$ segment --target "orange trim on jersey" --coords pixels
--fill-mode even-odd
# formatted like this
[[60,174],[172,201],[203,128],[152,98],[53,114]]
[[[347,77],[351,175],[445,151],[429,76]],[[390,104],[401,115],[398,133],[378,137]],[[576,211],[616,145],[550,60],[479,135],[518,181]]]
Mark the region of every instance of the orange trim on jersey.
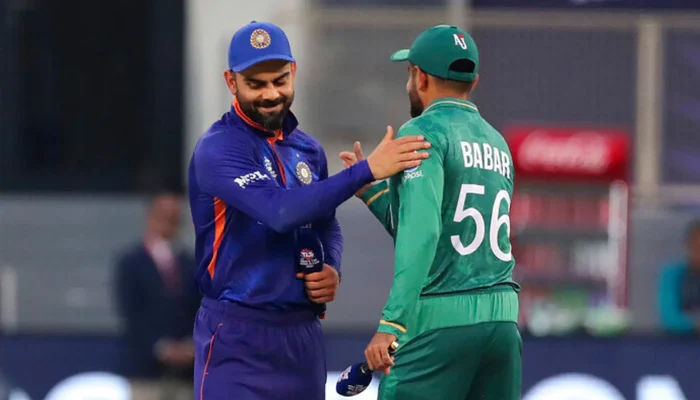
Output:
[[209,349],[204,369],[200,386],[200,395],[199,400],[203,400],[204,383],[206,376],[210,373],[208,371],[213,349],[214,341],[217,335],[219,328],[224,324],[220,323],[217,326],[217,327],[210,340]]
[[238,101],[236,97],[234,97],[233,102],[234,109],[237,115],[246,123],[254,128],[262,131],[274,133],[275,135],[275,139],[281,139],[283,134],[281,129],[273,132],[264,128],[263,126],[249,118],[242,110]]
[[280,171],[282,180],[286,187],[286,177],[285,170],[276,150],[275,143],[278,139],[278,137],[274,137],[272,138],[268,138],[267,140],[273,151],[278,167]]
[[[277,164],[279,168],[283,182],[286,186],[286,176],[285,171],[276,150],[275,146],[275,142],[282,139],[283,135],[283,131],[281,130],[274,131],[275,137],[266,138],[271,147],[275,156]],[[233,102],[233,106],[236,113],[242,120],[253,128],[267,132],[271,132],[263,127],[263,126],[250,119],[242,110],[238,101],[236,97],[234,97]]]
[[249,125],[257,129],[270,132],[261,125],[249,118],[242,110],[238,101],[236,97],[234,95],[233,103],[232,103],[235,111],[238,116],[245,122]]
[[213,252],[212,257],[207,269],[211,279],[213,279],[216,267],[217,257],[218,259],[218,253],[223,237],[225,228],[226,216],[226,204],[221,199],[214,197],[214,212],[215,232],[215,236],[213,246]]

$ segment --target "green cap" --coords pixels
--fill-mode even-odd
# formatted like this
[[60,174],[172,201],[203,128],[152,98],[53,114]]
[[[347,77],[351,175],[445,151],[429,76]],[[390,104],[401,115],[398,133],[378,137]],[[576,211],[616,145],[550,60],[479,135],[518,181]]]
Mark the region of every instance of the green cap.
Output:
[[[428,29],[419,35],[409,49],[399,50],[391,56],[391,61],[407,61],[431,75],[445,79],[470,82],[475,81],[478,71],[479,58],[476,44],[469,34],[455,26],[439,25]],[[463,61],[458,63],[455,61]]]

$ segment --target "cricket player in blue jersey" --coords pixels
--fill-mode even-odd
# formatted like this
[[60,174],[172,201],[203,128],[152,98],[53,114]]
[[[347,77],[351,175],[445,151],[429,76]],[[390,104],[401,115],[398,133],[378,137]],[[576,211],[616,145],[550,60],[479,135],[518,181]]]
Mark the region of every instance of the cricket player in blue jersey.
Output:
[[[342,236],[334,210],[365,185],[419,165],[428,153],[416,151],[430,146],[421,135],[395,139],[391,127],[387,127],[387,135],[368,158],[329,178],[326,157],[318,141],[298,129],[296,119],[290,110],[294,96],[295,63],[287,37],[279,27],[269,23],[252,22],[235,33],[229,47],[229,69],[224,73],[225,81],[234,97],[232,107],[202,135],[194,150],[189,169],[189,198],[196,235],[195,255],[198,265],[196,280],[203,298],[195,323],[195,400],[279,400],[283,399],[324,400],[326,375],[324,346],[317,307],[334,299],[341,275]],[[302,229],[312,230],[322,244],[325,264],[322,271],[304,275],[297,272],[299,248],[298,238]]]

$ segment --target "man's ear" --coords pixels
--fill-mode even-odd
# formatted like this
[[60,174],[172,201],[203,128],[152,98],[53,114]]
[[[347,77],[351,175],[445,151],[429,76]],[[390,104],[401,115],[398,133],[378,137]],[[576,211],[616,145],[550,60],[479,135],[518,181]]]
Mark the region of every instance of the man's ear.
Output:
[[297,66],[296,62],[292,62],[291,65],[291,73],[292,77],[295,77],[296,75],[297,70]]
[[230,91],[232,95],[235,95],[237,91],[237,87],[235,77],[235,73],[230,70],[226,70],[224,73],[224,76],[226,84]]
[[424,91],[428,88],[429,80],[429,75],[425,72],[419,68],[417,68],[416,76],[417,80],[417,89]]
[[479,82],[480,75],[478,74],[477,74],[471,89],[473,91],[477,86]]

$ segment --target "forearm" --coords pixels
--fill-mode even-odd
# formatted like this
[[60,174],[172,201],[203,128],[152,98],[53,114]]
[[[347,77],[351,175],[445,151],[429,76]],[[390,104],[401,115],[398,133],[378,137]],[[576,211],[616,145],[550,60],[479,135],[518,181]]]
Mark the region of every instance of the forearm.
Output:
[[390,197],[389,195],[390,189],[387,181],[382,181],[370,187],[366,192],[362,194],[361,199],[393,239],[395,236],[395,230],[391,220]]
[[219,199],[279,232],[286,232],[319,219],[334,212],[336,208],[352,196],[363,186],[372,181],[373,177],[366,161],[358,164],[322,181],[292,189],[281,188],[272,182],[267,174],[259,171],[254,172],[252,177],[245,181],[236,178],[238,173],[237,169],[215,166],[201,171],[198,175],[199,184],[203,191]]
[[391,190],[396,192],[398,208],[395,235],[395,255],[394,278],[388,300],[382,312],[382,317],[378,331],[393,334],[398,338],[408,330],[415,329],[408,325],[409,320],[415,313],[418,301],[433,263],[442,229],[441,205],[442,205],[444,175],[441,153],[434,147],[429,150],[431,156],[419,167],[420,174],[407,178],[402,173],[397,176],[396,183],[391,186]]
[[343,238],[341,229],[337,219],[333,216],[323,223],[320,229],[320,237],[324,248],[325,258],[324,262],[329,265],[335,268],[340,277],[342,275],[341,271],[343,244]]
[[398,215],[398,224],[395,245],[395,256],[394,277],[390,293],[386,304],[382,312],[382,317],[378,331],[393,334],[398,338],[409,329],[414,329],[408,325],[409,319],[415,312],[418,301],[434,260],[442,227],[440,205],[442,187],[435,187],[430,181],[426,180],[421,183],[415,181],[413,187],[407,187],[400,184],[397,188],[400,204]]
[[399,337],[411,328],[408,324],[409,319],[414,313],[424,284],[426,280],[436,252],[439,235],[438,229],[429,229],[414,238],[409,238],[409,235],[416,235],[415,231],[409,233],[406,229],[400,230],[396,240],[395,263],[395,270],[393,282],[387,302],[382,312],[382,316],[378,331],[392,334]]

